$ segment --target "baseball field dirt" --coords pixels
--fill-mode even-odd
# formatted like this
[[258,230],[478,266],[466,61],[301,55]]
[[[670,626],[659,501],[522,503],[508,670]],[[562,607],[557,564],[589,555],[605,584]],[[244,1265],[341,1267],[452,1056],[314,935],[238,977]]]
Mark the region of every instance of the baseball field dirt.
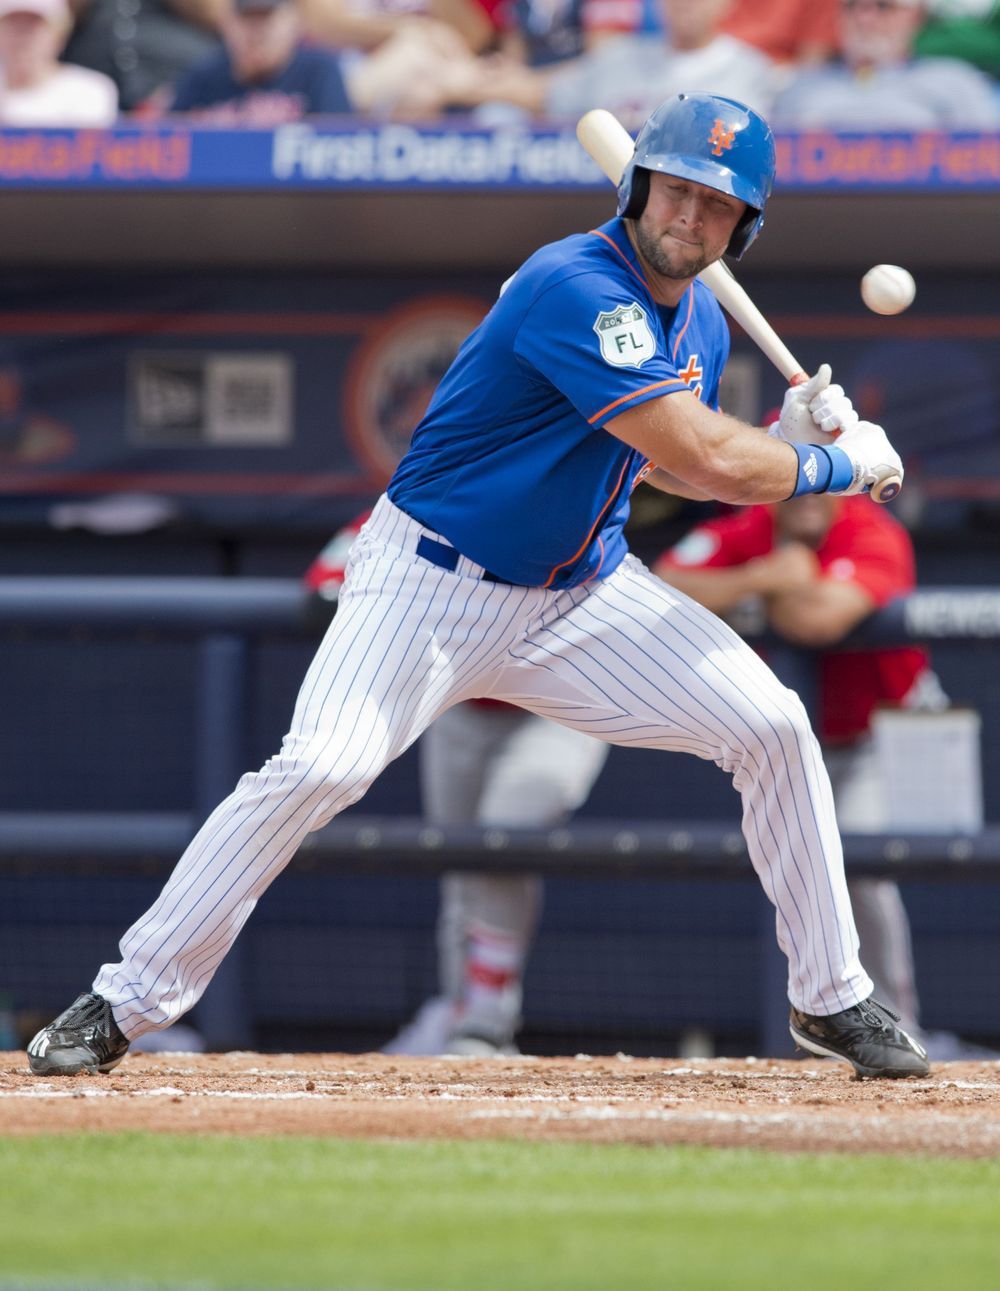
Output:
[[432,1139],[535,1139],[640,1144],[683,1144],[816,1152],[835,1151],[980,1157],[1000,1155],[1000,1062],[939,1063],[926,1080],[858,1081],[846,1065],[821,1060],[705,1059],[683,1061],[614,1057],[456,1059],[387,1057],[379,1054],[131,1054],[110,1075],[41,1080],[28,1074],[23,1053],[0,1054],[0,1133],[24,1135],[59,1132],[145,1130],[174,1133],[261,1135],[303,1134],[347,1138]]

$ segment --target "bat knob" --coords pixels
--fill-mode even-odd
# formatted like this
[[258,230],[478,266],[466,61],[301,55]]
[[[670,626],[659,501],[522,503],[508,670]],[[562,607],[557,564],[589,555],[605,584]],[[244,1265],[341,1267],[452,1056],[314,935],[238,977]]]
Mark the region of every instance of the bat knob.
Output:
[[901,491],[902,483],[901,477],[893,473],[885,476],[871,487],[870,495],[873,500],[880,504],[885,504],[896,498]]

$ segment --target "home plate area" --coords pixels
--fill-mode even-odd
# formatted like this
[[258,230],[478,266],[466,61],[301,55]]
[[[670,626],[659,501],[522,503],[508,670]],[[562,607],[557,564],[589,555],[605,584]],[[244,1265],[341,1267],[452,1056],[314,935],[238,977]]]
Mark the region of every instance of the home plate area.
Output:
[[377,1054],[130,1054],[110,1075],[44,1079],[29,1075],[23,1053],[0,1054],[0,1120],[7,1134],[144,1130],[175,1133],[267,1135],[302,1134],[350,1138],[433,1139],[513,1138],[644,1144],[683,1144],[775,1150],[990,1156],[1000,1153],[1000,1062],[940,1063],[925,1080],[857,1080],[847,1065],[825,1060],[715,1059],[674,1060],[609,1057],[398,1058]]

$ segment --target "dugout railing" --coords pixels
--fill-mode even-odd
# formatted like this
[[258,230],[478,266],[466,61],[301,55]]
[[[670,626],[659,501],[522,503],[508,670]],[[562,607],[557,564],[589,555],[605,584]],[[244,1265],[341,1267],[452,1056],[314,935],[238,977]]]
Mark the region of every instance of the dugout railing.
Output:
[[[307,640],[311,634],[303,591],[293,579],[106,578],[0,578],[0,633],[39,631],[76,634],[97,646],[103,637],[123,632],[138,634],[137,650],[146,631],[196,642],[197,662],[194,696],[193,798],[190,811],[0,811],[0,921],[24,896],[24,883],[54,876],[90,876],[108,883],[138,870],[159,882],[199,825],[245,769],[248,672],[254,640],[265,635]],[[446,870],[511,868],[567,878],[753,880],[740,830],[705,820],[642,822],[581,820],[551,831],[511,831],[432,827],[413,816],[372,816],[351,812],[309,838],[290,867],[299,874],[438,875]],[[849,872],[989,884],[1000,878],[1000,827],[990,825],[975,834],[892,834],[846,837],[845,850]],[[860,647],[909,641],[983,642],[1000,635],[1000,593],[990,588],[924,588],[874,614],[852,640]],[[246,999],[244,957],[238,942],[199,1008],[199,1024],[211,1048],[246,1047],[254,1031]],[[775,949],[771,910],[762,902],[758,934],[760,967],[756,1027],[758,1053],[787,1053],[783,962]],[[769,640],[770,659],[784,679],[808,696],[815,662],[810,652],[792,650]]]

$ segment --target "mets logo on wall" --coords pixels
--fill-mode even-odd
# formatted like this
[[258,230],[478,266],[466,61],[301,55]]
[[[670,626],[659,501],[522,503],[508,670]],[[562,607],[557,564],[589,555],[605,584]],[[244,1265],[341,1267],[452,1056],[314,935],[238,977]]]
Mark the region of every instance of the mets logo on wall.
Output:
[[593,329],[599,338],[602,357],[612,365],[626,367],[640,367],[656,354],[656,342],[649,325],[646,313],[638,303],[633,302],[629,305],[599,313],[593,325]]
[[388,480],[405,451],[437,385],[466,337],[482,320],[489,305],[468,296],[427,297],[390,311],[361,343],[351,357],[344,390],[345,429],[355,454],[381,484]]

